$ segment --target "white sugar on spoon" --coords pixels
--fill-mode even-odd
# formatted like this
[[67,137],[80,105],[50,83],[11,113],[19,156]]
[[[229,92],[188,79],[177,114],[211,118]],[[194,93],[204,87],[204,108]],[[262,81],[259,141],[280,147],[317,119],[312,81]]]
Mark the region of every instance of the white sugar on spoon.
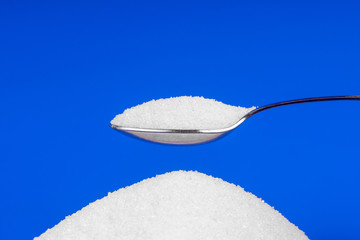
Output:
[[117,115],[111,122],[111,124],[124,127],[147,129],[178,129],[182,130],[201,129],[216,129],[228,127],[234,124],[239,119],[254,108],[246,108],[227,105],[212,99],[208,99],[201,97],[194,97],[185,96],[181,97],[177,97],[150,101],[126,110],[121,114]]
[[[256,107],[246,108],[227,105],[215,100],[198,97],[183,96],[172,98],[153,100],[125,110],[122,114],[117,115],[111,122],[111,126],[115,129],[127,132],[138,137],[157,142],[176,144],[187,144],[191,143],[204,142],[204,136],[196,133],[188,134],[195,130],[211,130],[228,128],[234,124],[245,115]],[[206,138],[214,136],[206,135]]]

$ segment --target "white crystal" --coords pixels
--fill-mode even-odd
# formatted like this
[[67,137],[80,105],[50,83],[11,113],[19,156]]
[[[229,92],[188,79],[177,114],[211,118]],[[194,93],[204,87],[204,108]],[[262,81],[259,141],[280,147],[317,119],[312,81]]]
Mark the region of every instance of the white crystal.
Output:
[[172,98],[153,100],[125,110],[122,114],[117,115],[111,122],[111,124],[123,127],[148,128],[153,129],[219,129],[228,127],[237,122],[243,115],[256,108],[254,107],[250,108],[238,107],[227,105],[212,99],[208,99],[201,97],[195,97],[183,96]]
[[35,240],[169,240],[256,240],[260,239],[273,240],[303,240],[308,239],[304,233],[291,223],[278,212],[260,199],[240,187],[198,172],[188,171],[176,171],[151,178],[109,194],[108,196],[91,204],[74,214],[68,217],[57,225],[40,236]]

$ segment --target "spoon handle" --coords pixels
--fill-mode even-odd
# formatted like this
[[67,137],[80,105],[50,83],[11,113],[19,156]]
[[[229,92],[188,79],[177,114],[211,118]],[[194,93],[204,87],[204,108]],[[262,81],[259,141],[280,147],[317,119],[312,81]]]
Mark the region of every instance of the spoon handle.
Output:
[[267,105],[260,107],[252,111],[245,116],[243,117],[246,119],[254,115],[255,114],[263,111],[269,109],[276,107],[294,104],[312,102],[328,101],[339,100],[360,100],[360,95],[351,95],[349,96],[332,96],[324,97],[306,98],[293,100],[280,102]]

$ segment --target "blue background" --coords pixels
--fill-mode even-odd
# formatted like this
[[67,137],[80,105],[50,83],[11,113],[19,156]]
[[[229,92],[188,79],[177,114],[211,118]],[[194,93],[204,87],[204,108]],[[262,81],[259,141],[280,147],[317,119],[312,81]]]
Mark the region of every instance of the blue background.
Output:
[[247,107],[264,105],[279,101],[316,96],[360,94],[360,7],[358,1],[270,1],[88,1],[84,2],[64,1],[4,1],[0,2],[0,104],[1,108],[0,129],[0,239],[31,239],[88,204],[118,189],[156,175],[175,170],[196,170],[242,186],[278,210],[312,239],[360,239],[359,203],[360,193],[360,164],[359,137],[360,101],[325,102],[288,106],[266,111],[251,118],[225,138],[205,145],[182,147],[155,144],[137,140],[121,134],[109,128],[110,119],[127,108],[154,99],[185,95],[202,96],[216,99],[225,103]]

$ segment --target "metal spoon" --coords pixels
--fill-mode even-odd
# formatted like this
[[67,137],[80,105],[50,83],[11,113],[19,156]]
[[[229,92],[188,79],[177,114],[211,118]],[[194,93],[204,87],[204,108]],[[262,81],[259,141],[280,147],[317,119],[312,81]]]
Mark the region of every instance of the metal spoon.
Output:
[[214,140],[234,129],[250,117],[262,111],[276,107],[293,104],[312,102],[326,101],[341,100],[360,100],[360,95],[355,95],[351,96],[342,96],[320,97],[299,99],[287,101],[280,102],[263,106],[255,109],[248,113],[237,121],[235,124],[226,128],[220,129],[199,130],[197,129],[190,130],[172,129],[154,129],[136,128],[124,127],[116,125],[111,124],[112,128],[121,132],[135,136],[139,138],[158,143],[171,144],[184,145],[199,144],[209,142]]

